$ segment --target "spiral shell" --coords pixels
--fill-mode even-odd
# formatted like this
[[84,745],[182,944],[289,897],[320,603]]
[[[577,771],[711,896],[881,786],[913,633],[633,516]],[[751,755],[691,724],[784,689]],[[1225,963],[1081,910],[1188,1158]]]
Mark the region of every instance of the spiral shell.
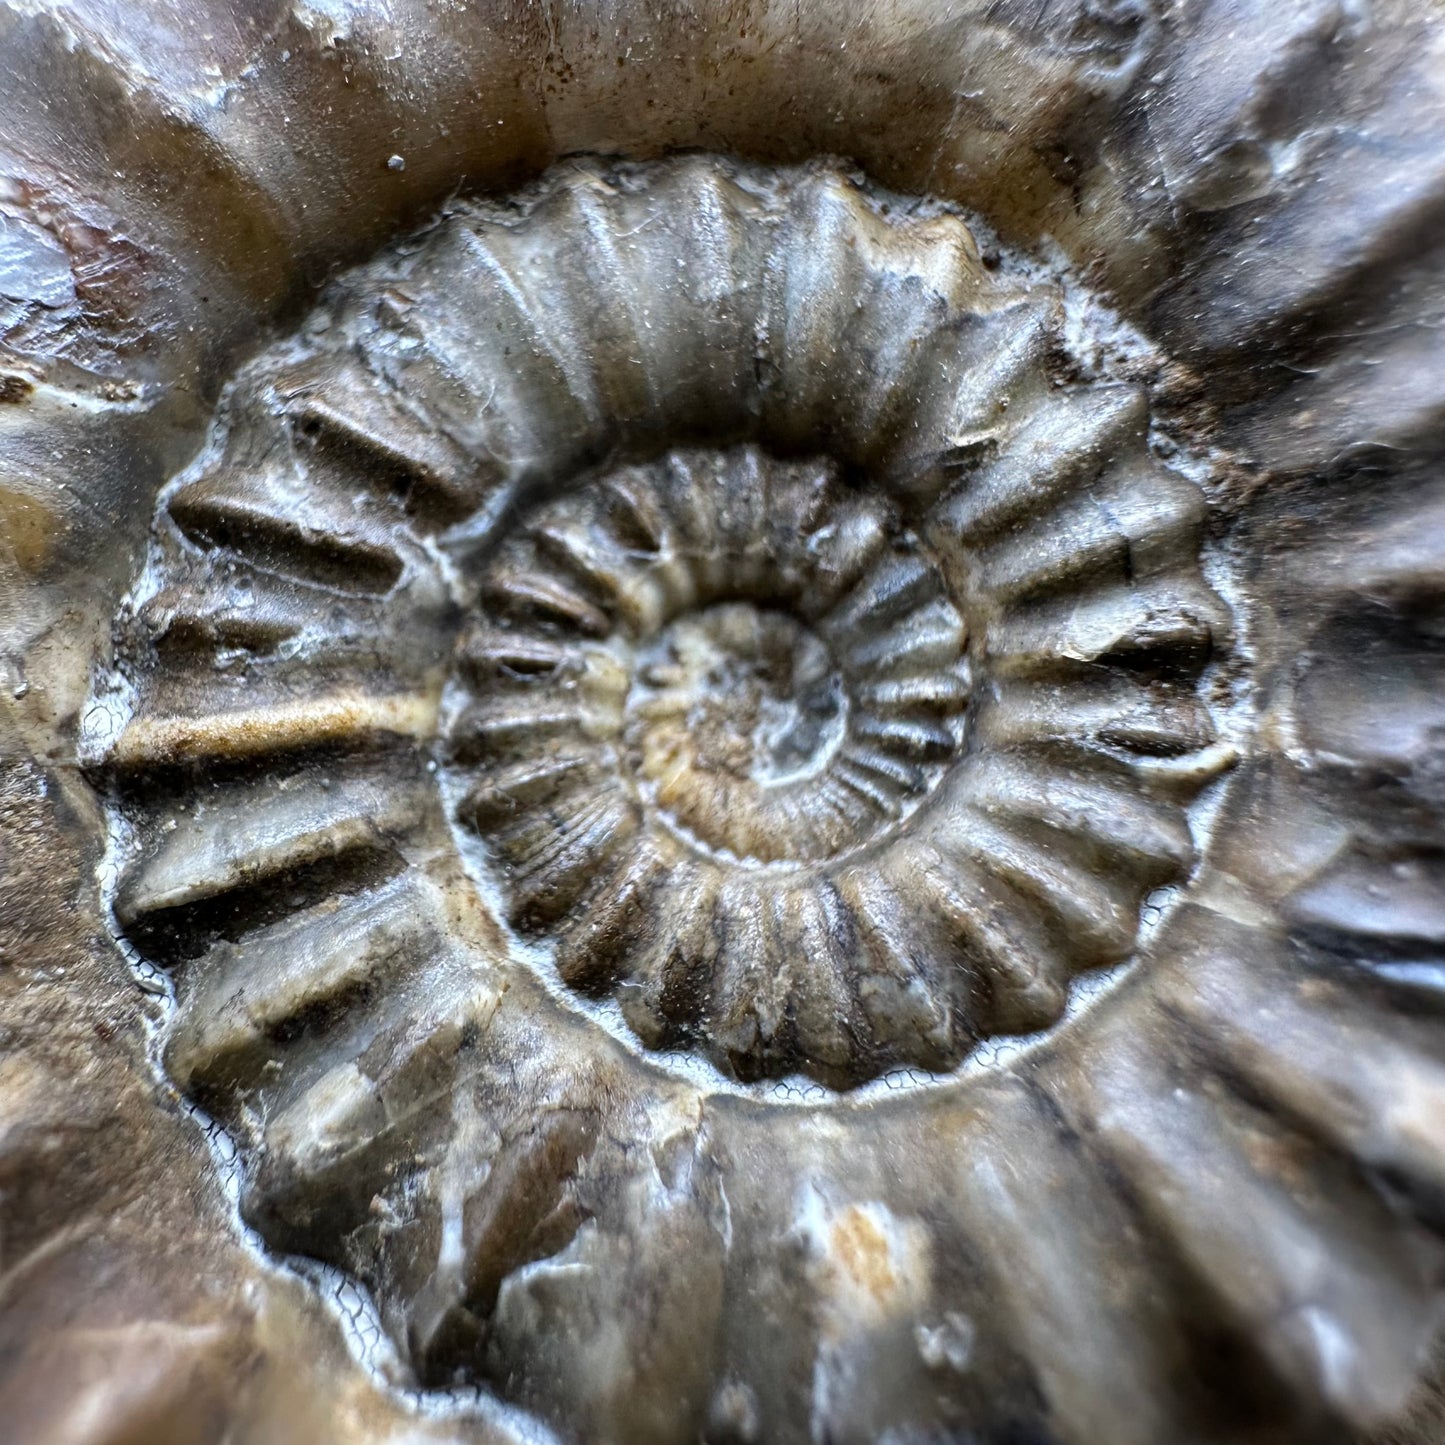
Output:
[[[802,1072],[844,1086],[901,1064],[946,1071],[991,1034],[1037,1032],[1064,1013],[1071,976],[1130,955],[1145,893],[1186,876],[1195,847],[1181,804],[1212,770],[1213,726],[1197,681],[1230,637],[1228,614],[1197,569],[1203,502],[1196,485],[1151,455],[1142,386],[1068,378],[1059,289],[993,279],[958,217],[865,188],[830,167],[771,173],[696,159],[640,169],[572,165],[510,212],[458,209],[412,247],[345,284],[302,350],[256,364],[232,394],[216,455],[173,489],[129,657],[141,688],[114,755],[128,772],[242,754],[274,765],[320,744],[365,756],[367,735],[442,732],[458,820],[483,844],[513,926],[552,943],[556,975],[583,994],[614,993],[636,1038],[663,1052],[693,1051],[742,1081]],[[248,892],[253,859],[217,865],[190,835],[140,853],[121,886],[119,916],[142,935],[178,910]],[[300,1014],[376,1004],[329,968],[305,990],[241,964],[271,1029]],[[307,836],[305,866],[348,852],[342,816]],[[436,688],[452,613],[464,619],[438,725]],[[219,648],[243,708],[206,697]],[[711,436],[715,445],[627,462],[668,439]],[[355,910],[371,907],[355,863],[338,874]],[[393,469],[400,497],[377,497],[378,461]],[[187,1053],[187,1076],[209,1079],[219,1062]],[[642,278],[685,277],[651,303]],[[451,579],[428,556],[429,537],[452,562]]]
[[[113,1445],[142,1431],[245,1440],[651,1441],[1328,1442],[1389,1428],[1408,1411],[1438,1326],[1442,1212],[1439,355],[1441,170],[1438,18],[1391,4],[965,4],[442,7],[354,4],[0,4],[0,545],[26,581],[0,608],[21,770],[0,780],[6,871],[0,1017],[0,1212],[0,1413],[38,1438]],[[46,1393],[51,1334],[83,1388]],[[353,1359],[324,1309],[343,1300]]]

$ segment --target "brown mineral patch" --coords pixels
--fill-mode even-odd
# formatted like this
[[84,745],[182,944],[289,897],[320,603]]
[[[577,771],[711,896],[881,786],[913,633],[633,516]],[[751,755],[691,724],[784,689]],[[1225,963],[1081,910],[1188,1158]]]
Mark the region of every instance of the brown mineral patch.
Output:
[[831,1227],[832,1252],[854,1283],[867,1292],[879,1303],[885,1303],[899,1284],[893,1266],[887,1237],[865,1210],[855,1205],[849,1207]]
[[[24,571],[33,573],[45,562],[57,529],[57,519],[48,507],[35,498],[10,488],[0,487],[0,556],[11,556]],[[0,378],[1,386],[13,378]]]

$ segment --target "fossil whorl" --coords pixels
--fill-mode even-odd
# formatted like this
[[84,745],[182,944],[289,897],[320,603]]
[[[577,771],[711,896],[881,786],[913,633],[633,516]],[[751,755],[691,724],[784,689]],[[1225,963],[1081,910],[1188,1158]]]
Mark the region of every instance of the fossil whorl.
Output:
[[[1063,1014],[1072,975],[1130,955],[1145,893],[1186,876],[1195,848],[1180,805],[1220,763],[1197,679],[1228,642],[1228,614],[1197,570],[1203,503],[1196,485],[1151,455],[1144,387],[1081,377],[1063,345],[1060,288],[992,276],[956,215],[867,189],[830,167],[772,173],[692,159],[643,169],[571,166],[511,212],[461,208],[394,260],[361,273],[279,360],[257,363],[232,393],[217,455],[174,489],[131,649],[140,692],[114,755],[127,772],[244,755],[277,771],[307,746],[338,747],[341,771],[370,766],[371,738],[431,731],[453,610],[463,622],[441,724],[460,822],[483,843],[515,926],[555,943],[555,971],[576,990],[616,992],[629,1025],[652,1047],[698,1051],[743,1080],[802,1071],[844,1085],[901,1063],[946,1070],[988,1035],[1037,1031]],[[186,839],[133,866],[118,897],[121,920],[142,928],[238,883]],[[287,983],[257,1004],[274,1020],[346,997],[344,981],[325,972],[312,1000]],[[344,816],[307,835],[305,862],[344,853]],[[377,460],[391,468],[397,494],[376,496]]]
[[[947,1068],[981,1035],[1037,1029],[1060,1016],[1073,971],[1118,960],[1130,950],[1142,892],[1183,875],[1193,847],[1173,799],[1152,796],[1145,755],[1193,753],[1208,736],[1209,721],[1190,684],[1221,626],[1222,611],[1192,573],[1198,499],[1190,484],[1148,465],[1124,489],[1140,515],[1134,536],[1107,512],[1098,514],[1103,564],[1076,530],[1047,553],[1032,536],[1008,538],[992,573],[958,545],[991,533],[1024,482],[1006,475],[1003,506],[956,501],[931,524],[940,550],[931,556],[885,499],[848,489],[823,465],[773,462],[751,449],[716,457],[674,452],[543,510],[488,568],[481,587],[487,615],[463,648],[472,695],[450,732],[462,764],[482,771],[461,810],[502,861],[513,917],[525,928],[558,930],[558,972],[573,986],[598,988],[616,977],[625,1015],[643,1039],[664,1046],[697,1038],[721,1066],[746,1078],[795,1069],[841,1079],[897,1062]],[[1162,580],[1180,587],[1147,632],[1135,590],[1111,569],[1152,530],[1180,571]],[[1068,597],[1114,613],[1086,663],[1026,605],[1059,609],[1058,579]],[[959,594],[1020,597],[1022,616],[980,634],[970,666],[963,613],[943,573],[970,573]],[[1128,671],[1131,650],[1153,646],[1177,674],[1155,694]],[[974,673],[990,684],[995,708],[965,740],[965,714]],[[1088,709],[1102,690],[1115,709],[1089,744]],[[1085,460],[1074,478],[1084,488],[1098,480]],[[1070,525],[1049,513],[1038,531]]]
[[[37,678],[59,606],[113,608],[143,531],[151,549],[122,609],[80,741],[111,830],[102,875],[121,945],[150,991],[174,991],[163,1043],[167,1076],[240,1146],[244,1212],[271,1259],[324,1260],[370,1289],[404,1384],[481,1386],[440,1428],[468,1440],[512,1436],[493,1393],[581,1440],[1063,1440],[1069,1445],[1337,1441],[1401,1411],[1438,1316],[1445,1071],[1440,1067],[1439,506],[1438,24],[1387,4],[937,4],[659,7],[497,9],[327,2],[139,44],[137,22],[104,7],[0,7],[0,119],[78,113],[52,177],[4,184],[2,328],[23,348],[0,424],[22,491],[41,458],[67,483],[64,589],[27,589]],[[220,410],[198,457],[183,423],[226,376]],[[16,522],[16,557],[44,551]]]

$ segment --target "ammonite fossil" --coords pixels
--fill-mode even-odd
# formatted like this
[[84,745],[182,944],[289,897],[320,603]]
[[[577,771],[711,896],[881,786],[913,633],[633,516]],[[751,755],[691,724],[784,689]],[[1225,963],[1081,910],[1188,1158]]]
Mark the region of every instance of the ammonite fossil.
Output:
[[1333,4],[918,4],[894,8],[701,6],[674,15],[541,5],[518,15],[375,5],[0,10],[0,135],[15,151],[0,188],[0,522],[21,585],[7,632],[4,966],[0,1202],[34,1223],[0,1228],[0,1411],[29,1441],[358,1440],[1229,1445],[1439,1438],[1427,1382],[1439,1318],[1445,1106],[1440,641],[1441,32],[1437,16]]

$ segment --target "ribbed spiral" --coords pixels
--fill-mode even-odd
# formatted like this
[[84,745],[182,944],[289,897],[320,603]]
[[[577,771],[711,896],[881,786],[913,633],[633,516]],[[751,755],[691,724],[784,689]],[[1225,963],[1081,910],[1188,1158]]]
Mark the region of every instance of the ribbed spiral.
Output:
[[[773,173],[693,158],[648,168],[568,167],[514,209],[460,207],[422,239],[345,280],[302,348],[259,362],[233,390],[221,452],[168,493],[153,592],[138,609],[156,655],[115,756],[124,767],[240,752],[287,769],[299,749],[336,748],[343,772],[370,764],[366,738],[438,735],[462,799],[456,820],[483,843],[512,926],[551,947],[561,979],[586,994],[615,994],[630,1027],[649,1048],[694,1050],[742,1080],[804,1072],[842,1086],[902,1063],[946,1070],[989,1034],[1038,1030],[1061,1015],[1073,974],[1128,957],[1146,893],[1187,873],[1194,849],[1180,805],[1211,767],[1180,765],[1212,740],[1197,679],[1229,635],[1228,614],[1198,573],[1199,492],[1149,454],[1141,389],[1069,380],[1055,293],[989,274],[962,220],[940,209],[874,192],[828,166]],[[122,894],[125,914],[148,919],[162,905],[152,862]]]

